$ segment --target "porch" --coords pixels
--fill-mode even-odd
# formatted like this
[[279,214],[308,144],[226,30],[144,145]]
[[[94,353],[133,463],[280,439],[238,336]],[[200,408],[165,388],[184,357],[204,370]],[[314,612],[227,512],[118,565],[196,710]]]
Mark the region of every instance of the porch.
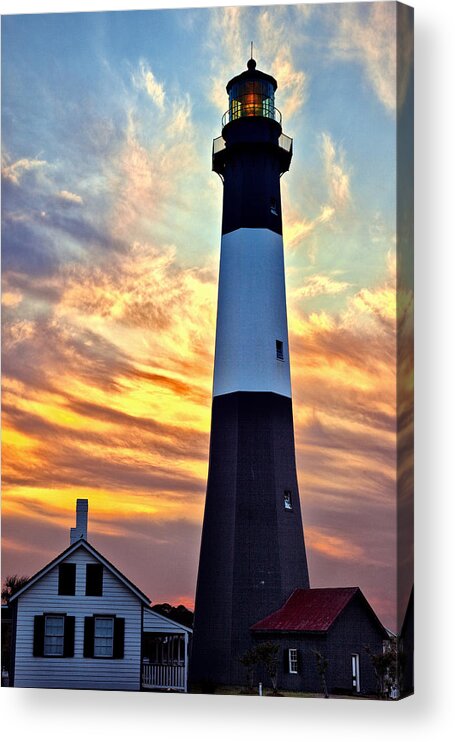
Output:
[[143,632],[143,652],[141,682],[142,690],[163,690],[187,692],[188,659],[188,633],[179,633],[175,632],[169,633]]

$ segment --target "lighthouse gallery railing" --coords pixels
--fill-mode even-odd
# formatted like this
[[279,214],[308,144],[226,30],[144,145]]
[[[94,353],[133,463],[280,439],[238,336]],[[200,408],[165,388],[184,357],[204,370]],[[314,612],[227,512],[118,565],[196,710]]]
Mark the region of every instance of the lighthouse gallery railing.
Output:
[[262,117],[269,118],[276,121],[281,124],[282,119],[282,115],[280,111],[266,101],[262,101],[253,103],[247,103],[239,101],[234,101],[229,110],[225,112],[222,118],[222,125],[223,127],[228,123],[237,119],[247,117]]
[[[283,133],[279,136],[278,145],[288,153],[292,153],[293,143],[293,139]],[[213,140],[213,147],[212,156],[217,154],[226,148],[226,143],[222,135]]]

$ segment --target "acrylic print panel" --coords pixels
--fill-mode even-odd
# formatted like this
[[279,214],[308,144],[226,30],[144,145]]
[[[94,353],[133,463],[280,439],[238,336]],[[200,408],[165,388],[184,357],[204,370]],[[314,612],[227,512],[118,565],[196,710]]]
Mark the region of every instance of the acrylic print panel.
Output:
[[412,357],[413,285],[413,10],[398,3],[380,2],[7,16],[2,18],[3,242],[3,502],[2,683],[13,686],[398,699],[413,691],[413,436]]

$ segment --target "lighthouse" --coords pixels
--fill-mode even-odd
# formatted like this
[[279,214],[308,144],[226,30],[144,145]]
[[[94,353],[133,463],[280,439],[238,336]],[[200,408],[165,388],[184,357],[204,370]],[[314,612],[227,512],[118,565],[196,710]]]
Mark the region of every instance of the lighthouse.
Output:
[[244,670],[239,659],[251,645],[251,626],[281,606],[295,588],[309,588],[309,583],[296,470],[286,304],[280,178],[290,168],[293,140],[282,132],[281,114],[275,106],[276,79],[258,70],[254,59],[249,59],[246,70],[228,82],[229,107],[222,119],[222,133],[213,143],[212,168],[223,181],[223,207],[209,466],[195,606],[195,618],[190,674],[192,686],[244,684]]

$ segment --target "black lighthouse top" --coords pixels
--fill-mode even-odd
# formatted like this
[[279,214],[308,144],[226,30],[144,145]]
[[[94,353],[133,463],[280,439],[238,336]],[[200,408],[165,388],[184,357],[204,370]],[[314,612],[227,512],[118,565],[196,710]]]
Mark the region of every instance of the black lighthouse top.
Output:
[[[222,118],[222,135],[213,140],[212,168],[225,182],[226,168],[229,163],[233,164],[242,160],[244,166],[247,159],[251,159],[254,150],[257,154],[261,151],[261,156],[274,161],[277,167],[278,177],[288,170],[292,156],[292,139],[282,133],[282,119],[280,111],[275,106],[275,92],[277,88],[276,78],[257,69],[255,60],[252,58],[248,61],[246,70],[232,78],[225,87],[229,97],[229,108]],[[255,163],[256,177],[259,172]]]
[[253,58],[247,62],[247,69],[230,80],[226,86],[226,90],[229,96],[229,109],[223,117],[222,126],[229,122],[247,116],[259,116],[273,119],[281,123],[281,114],[274,106],[274,95],[277,88],[277,81],[270,75],[256,69],[256,62]]

